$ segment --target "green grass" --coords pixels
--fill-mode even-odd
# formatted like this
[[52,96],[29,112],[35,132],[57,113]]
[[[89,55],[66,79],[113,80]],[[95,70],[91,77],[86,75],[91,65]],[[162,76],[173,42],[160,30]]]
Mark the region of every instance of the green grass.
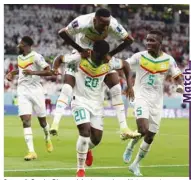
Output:
[[[61,122],[58,137],[52,137],[52,141],[54,146],[54,151],[51,153],[46,152],[42,129],[40,127],[36,118],[33,118],[32,122],[35,150],[38,155],[38,159],[33,161],[27,162],[23,160],[24,155],[28,152],[24,141],[22,125],[18,116],[5,116],[4,125],[4,139],[5,137],[4,146],[4,170],[5,168],[4,177],[74,177],[76,172],[76,141],[78,136],[78,132],[72,118],[64,118]],[[187,119],[163,119],[161,125],[160,131],[156,138],[148,155],[141,163],[141,170],[144,176],[153,177],[188,177],[189,173],[189,167],[186,165],[189,163],[188,132],[189,123]],[[119,130],[117,120],[114,118],[105,118],[104,123],[104,135],[101,144],[93,150],[94,158],[94,162],[92,166],[86,170],[86,176],[93,177],[130,177],[134,176],[128,171],[128,165],[123,163],[122,159],[122,155],[126,147],[127,141],[123,142],[119,139]],[[136,126],[134,119],[129,119],[128,123],[134,130]],[[140,142],[136,147],[132,157],[135,158]],[[151,167],[151,165],[162,165],[164,166]],[[49,123],[53,122],[50,117],[48,119]],[[169,165],[184,165],[182,166],[171,166]],[[97,167],[101,167],[99,169],[94,169]],[[17,170],[25,170],[23,171],[15,171]],[[109,167],[104,169],[102,167]],[[60,169],[54,169],[56,168],[62,168]]]

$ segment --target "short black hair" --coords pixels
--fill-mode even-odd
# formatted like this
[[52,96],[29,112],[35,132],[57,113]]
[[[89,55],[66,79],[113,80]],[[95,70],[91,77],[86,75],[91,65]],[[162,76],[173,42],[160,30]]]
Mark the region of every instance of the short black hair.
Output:
[[150,33],[148,34],[155,34],[161,37],[162,40],[164,35],[162,31],[158,30],[152,30],[148,32]]
[[93,46],[93,50],[96,52],[100,53],[100,55],[105,55],[109,52],[110,48],[108,43],[104,40],[98,40],[97,42],[96,40]]
[[22,36],[22,41],[26,43],[27,45],[32,46],[34,43],[33,39],[29,36],[24,36],[23,38]]
[[95,16],[108,17],[110,17],[111,14],[109,10],[105,8],[101,8],[97,10],[95,14]]

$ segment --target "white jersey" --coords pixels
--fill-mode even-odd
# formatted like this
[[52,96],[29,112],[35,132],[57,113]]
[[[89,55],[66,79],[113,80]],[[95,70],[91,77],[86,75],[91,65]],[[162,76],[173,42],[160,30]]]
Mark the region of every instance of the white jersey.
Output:
[[134,89],[135,91],[135,103],[137,98],[144,98],[154,109],[161,108],[162,108],[163,100],[163,85],[165,78],[168,73],[171,73],[172,77],[175,77],[181,74],[181,72],[176,63],[173,57],[163,52],[161,56],[157,58],[152,57],[148,52],[149,51],[143,51],[135,54],[130,58],[126,60],[130,65],[131,69],[136,72],[136,77]]
[[17,59],[18,61],[19,74],[18,85],[29,86],[41,86],[40,81],[40,76],[34,75],[25,75],[23,74],[23,70],[28,69],[34,71],[38,71],[42,70],[46,67],[49,66],[46,62],[43,56],[34,51],[32,51],[32,52],[25,56],[21,55],[19,55]]
[[93,20],[95,16],[95,13],[90,13],[92,14],[82,15],[73,20],[65,29],[68,34],[72,36],[75,36],[75,42],[83,48],[93,49],[93,42],[98,41],[96,40],[101,40],[105,39],[108,35],[110,35],[116,39],[119,40],[124,40],[128,35],[127,31],[120,25],[116,19],[111,16],[111,19],[110,24],[107,30],[100,34],[100,33],[95,30]]
[[76,62],[76,65],[77,71],[75,75],[76,81],[73,94],[75,98],[72,102],[72,106],[78,104],[78,105],[82,104],[88,108],[92,113],[97,112],[95,113],[102,112],[103,108],[104,96],[104,89],[105,91],[104,80],[105,76],[113,70],[122,68],[122,60],[114,57],[107,63],[101,65],[97,67],[96,66],[91,59],[81,59],[81,57],[77,52],[76,54],[66,55],[64,58],[64,62],[68,62],[66,63],[72,62],[72,63]]

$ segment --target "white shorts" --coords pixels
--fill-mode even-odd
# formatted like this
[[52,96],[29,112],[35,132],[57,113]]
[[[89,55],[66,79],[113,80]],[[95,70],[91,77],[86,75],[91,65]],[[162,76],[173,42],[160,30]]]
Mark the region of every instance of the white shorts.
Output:
[[18,102],[19,116],[23,115],[27,115],[28,114],[32,115],[34,109],[35,114],[39,117],[45,117],[46,115],[45,97],[44,96],[43,88],[40,85],[39,87],[35,86],[35,88],[23,86],[19,86],[17,91],[18,93]]
[[135,115],[136,119],[143,118],[148,119],[149,125],[149,131],[155,133],[157,133],[159,129],[160,125],[161,117],[161,113],[162,113],[161,109],[154,109],[151,104],[150,104],[142,98],[138,98],[140,99],[136,99],[135,104],[135,109],[134,107]]
[[78,125],[86,123],[90,123],[91,127],[92,127],[99,130],[103,131],[103,116],[96,116],[94,115],[89,111],[85,108],[84,107],[76,106],[72,108],[72,112],[76,125]]

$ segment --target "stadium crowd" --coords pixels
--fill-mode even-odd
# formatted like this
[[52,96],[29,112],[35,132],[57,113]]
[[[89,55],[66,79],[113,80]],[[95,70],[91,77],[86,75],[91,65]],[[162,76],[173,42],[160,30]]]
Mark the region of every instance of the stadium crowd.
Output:
[[[16,55],[16,47],[21,37],[27,35],[33,37],[34,41],[34,49],[45,57],[50,64],[51,64],[54,57],[59,54],[64,54],[71,51],[71,47],[64,43],[62,39],[58,35],[58,30],[64,27],[76,17],[82,14],[94,12],[100,6],[94,5],[4,5],[4,51],[5,55],[4,68],[4,73],[17,68]],[[159,5],[146,5],[140,6],[134,5],[106,5],[108,9],[110,9],[112,14],[132,35],[135,39],[135,41],[131,47],[120,53],[117,56],[121,58],[129,58],[132,54],[145,49],[145,41],[144,39],[147,32],[151,29],[158,29],[165,33],[164,46],[164,51],[173,56],[177,62],[178,65],[183,71],[189,59],[189,17],[186,13],[185,6],[181,11],[180,7]],[[62,84],[63,79],[60,75],[58,78],[53,77],[44,79],[42,83],[46,90],[46,95],[59,94]],[[175,96],[175,88],[172,87],[171,78],[167,76],[164,88],[165,96]],[[14,80],[14,83],[10,83],[5,79],[4,86],[5,92],[16,91],[17,80]],[[111,46],[111,49],[115,48],[120,42],[114,42],[110,36],[107,40]]]

